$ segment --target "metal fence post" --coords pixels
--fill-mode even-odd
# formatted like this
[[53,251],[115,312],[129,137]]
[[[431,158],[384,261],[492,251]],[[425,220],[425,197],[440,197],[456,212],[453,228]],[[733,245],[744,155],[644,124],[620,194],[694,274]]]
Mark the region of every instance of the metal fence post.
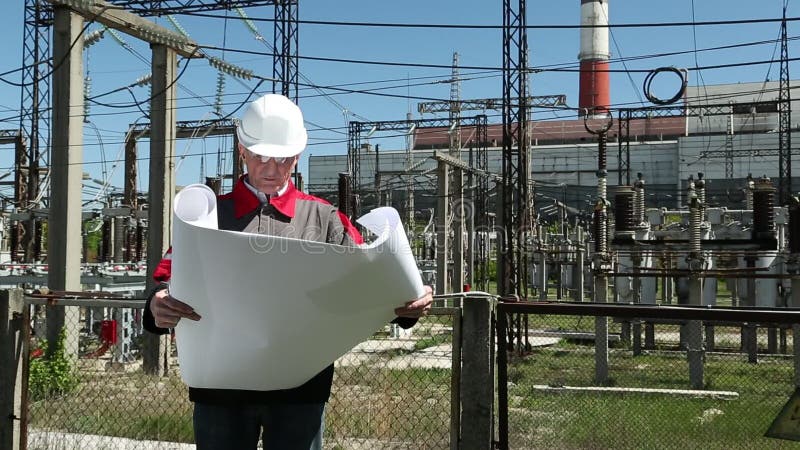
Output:
[[[794,322],[792,326],[794,374],[794,383],[796,388],[800,388],[800,324]],[[796,275],[791,278],[791,294],[789,307],[796,308],[800,307],[800,278]]]
[[493,413],[494,395],[494,332],[493,325],[496,302],[493,298],[477,297],[467,297],[463,304],[462,335],[461,431],[461,449],[485,450],[493,447],[493,429],[494,417]]
[[25,384],[23,378],[23,366],[27,357],[24,335],[26,323],[25,307],[21,290],[0,290],[0,450],[13,450],[22,449],[23,440],[23,409],[27,407],[23,403]]

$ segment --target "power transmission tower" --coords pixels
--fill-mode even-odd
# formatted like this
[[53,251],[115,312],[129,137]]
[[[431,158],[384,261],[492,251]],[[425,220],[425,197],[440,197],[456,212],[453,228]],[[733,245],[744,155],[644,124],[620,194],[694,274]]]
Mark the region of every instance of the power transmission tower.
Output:
[[732,180],[734,176],[734,135],[734,123],[733,109],[731,106],[731,112],[727,119],[727,128],[725,144],[725,175],[727,180]]
[[449,151],[452,156],[460,157],[461,145],[461,140],[460,117],[461,113],[460,88],[460,79],[458,67],[459,61],[459,56],[457,52],[453,52],[452,77],[450,84],[450,101],[449,108],[450,130],[450,142]]
[[791,99],[789,69],[788,44],[787,31],[786,6],[783,7],[783,19],[781,25],[781,50],[779,106],[779,205],[786,205],[792,193],[792,187],[791,154],[792,150],[791,143]]
[[[35,0],[25,0],[23,36],[22,87],[21,91],[20,126],[23,138],[27,144],[27,152],[18,152],[16,164],[19,168],[25,168],[26,174],[18,183],[25,186],[23,197],[15,198],[18,210],[26,211],[37,207],[40,199],[39,190],[41,148],[48,149],[49,135],[50,63],[50,42],[49,33],[53,20],[52,6],[48,3]],[[22,259],[28,261],[34,260],[39,249],[37,245],[40,227],[31,214],[29,219],[24,220],[21,227],[15,227],[12,233],[18,234],[14,239],[21,243]]]
[[299,75],[298,64],[298,47],[299,43],[298,24],[298,0],[281,1],[275,0],[273,45],[275,52],[273,59],[273,93],[280,93],[292,99],[297,103],[298,99],[298,79]]
[[525,234],[531,227],[530,215],[531,207],[529,184],[529,152],[527,122],[528,113],[527,96],[527,65],[528,50],[526,28],[526,0],[503,0],[503,119],[502,183],[501,210],[499,214],[504,237],[498,256],[498,292],[502,295],[517,295],[521,297],[527,297],[525,245]]
[[[52,7],[47,1],[25,0],[22,65],[23,69],[20,126],[27,145],[27,193],[25,198],[15,199],[20,208],[35,208],[39,198],[45,203],[48,198],[40,193],[40,165],[44,156],[42,149],[49,149],[50,73],[50,31],[53,21]],[[143,0],[108,0],[112,4],[143,17],[243,8],[262,6],[275,6],[274,32],[275,54],[273,58],[273,91],[297,100],[298,84],[298,0],[167,0],[163,1]],[[32,242],[36,239],[36,228],[32,219],[25,224],[22,240],[26,258],[33,258]]]
[[[527,96],[525,99],[528,108],[551,108],[566,107],[566,95],[561,94],[555,95]],[[461,112],[479,110],[502,110],[503,98],[484,98],[480,99],[461,100],[459,106]],[[450,102],[446,101],[432,101],[418,103],[418,112],[421,114],[443,112],[448,112],[450,108]],[[517,105],[518,99],[512,99],[513,104]]]

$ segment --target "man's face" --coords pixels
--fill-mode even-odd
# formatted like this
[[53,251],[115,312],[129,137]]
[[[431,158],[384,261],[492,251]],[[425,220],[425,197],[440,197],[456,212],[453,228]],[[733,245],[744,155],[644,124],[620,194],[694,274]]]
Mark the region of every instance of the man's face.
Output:
[[270,158],[265,162],[262,161],[262,157],[251,152],[240,144],[239,147],[240,154],[244,161],[247,169],[249,183],[257,190],[265,194],[270,195],[277,193],[288,181],[298,160],[299,155],[287,158],[284,162],[278,163],[275,158]]

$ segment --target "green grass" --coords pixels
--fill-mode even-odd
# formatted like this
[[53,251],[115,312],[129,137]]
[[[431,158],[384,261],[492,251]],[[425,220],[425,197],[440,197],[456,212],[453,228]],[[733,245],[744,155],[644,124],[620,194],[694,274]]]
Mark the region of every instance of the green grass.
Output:
[[191,414],[192,408],[187,396],[187,390],[177,375],[164,378],[154,378],[138,372],[128,373],[101,373],[91,370],[83,370],[80,388],[70,395],[50,398],[32,403],[29,410],[30,427],[37,429],[59,430],[77,433],[178,442],[188,442],[192,440]]
[[628,394],[565,393],[561,394],[537,394],[524,409],[513,409],[510,417],[511,425],[510,447],[516,449],[542,448],[585,449],[609,448],[620,449],[741,449],[796,448],[798,444],[773,440],[762,436],[779,409],[755,399],[723,400],[688,398],[669,398],[660,396]]
[[[677,395],[595,392],[549,392],[533,389],[533,384],[557,386],[594,386],[594,357],[591,349],[573,345],[539,350],[523,358],[512,358],[509,367],[509,415],[511,448],[563,448],[572,449],[619,448],[623,449],[678,448],[728,449],[733,448],[796,448],[794,444],[761,437],[793,391],[793,370],[791,360],[774,357],[757,364],[748,364],[742,355],[708,355],[705,368],[706,389],[739,392],[738,399],[695,398]],[[673,389],[688,389],[688,369],[684,355],[676,353],[632,357],[629,352],[611,351],[609,386]]]

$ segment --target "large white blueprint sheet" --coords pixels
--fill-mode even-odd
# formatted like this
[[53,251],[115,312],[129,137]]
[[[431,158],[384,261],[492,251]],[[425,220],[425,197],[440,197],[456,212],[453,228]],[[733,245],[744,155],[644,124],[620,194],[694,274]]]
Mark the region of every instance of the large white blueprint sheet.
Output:
[[175,198],[173,224],[171,295],[191,305],[202,317],[201,321],[181,320],[176,328],[179,363],[183,380],[191,387],[257,390],[287,389],[301,385],[393,318],[395,308],[425,292],[397,211],[392,208],[377,208],[357,221],[379,237],[369,245],[356,248],[285,238],[221,230],[217,229],[216,195],[206,186],[197,184],[183,188]]

